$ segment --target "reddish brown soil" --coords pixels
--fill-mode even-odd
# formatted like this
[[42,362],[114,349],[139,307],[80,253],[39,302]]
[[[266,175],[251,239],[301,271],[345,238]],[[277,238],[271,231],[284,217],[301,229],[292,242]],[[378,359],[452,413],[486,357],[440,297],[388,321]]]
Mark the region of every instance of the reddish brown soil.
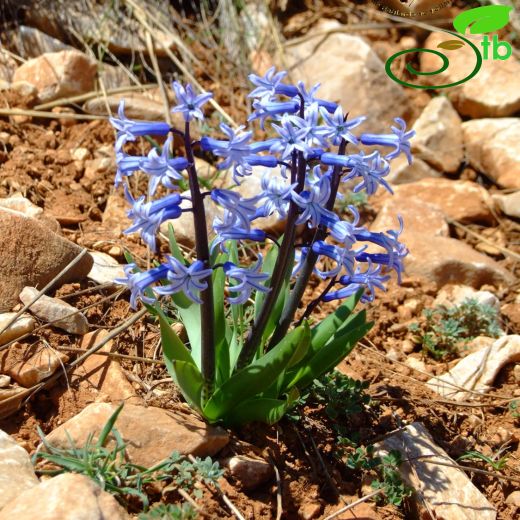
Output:
[[[510,367],[502,371],[494,388],[480,405],[455,405],[439,398],[424,387],[427,376],[385,356],[390,349],[397,349],[407,334],[407,323],[419,317],[421,308],[431,306],[436,288],[407,279],[401,287],[394,285],[369,308],[369,315],[376,326],[340,367],[344,373],[370,382],[369,391],[374,404],[370,409],[349,418],[348,428],[366,446],[404,423],[422,421],[438,442],[454,459],[469,450],[478,450],[489,455],[495,453],[502,443],[499,432],[508,431],[514,435],[505,452],[509,458],[506,468],[500,472],[504,479],[474,474],[472,480],[497,508],[501,519],[513,518],[514,510],[505,504],[505,498],[515,487],[506,477],[520,478],[518,467],[520,428],[501,399],[516,397],[519,391]],[[119,245],[142,257],[145,249],[133,238],[118,238],[100,223],[108,195],[112,190],[112,173],[103,174],[93,182],[85,183],[82,170],[77,170],[70,152],[80,146],[88,149],[92,156],[113,143],[113,133],[107,122],[94,122],[63,126],[57,121],[36,121],[14,124],[0,120],[0,132],[8,135],[0,152],[0,196],[5,197],[19,191],[61,221],[64,235],[82,245],[106,250],[106,242]],[[273,462],[280,473],[280,490],[275,481],[251,492],[245,492],[229,477],[222,482],[223,490],[246,517],[258,519],[275,518],[279,491],[285,518],[297,518],[315,513],[314,518],[322,518],[367,492],[361,474],[349,471],[335,454],[336,441],[332,423],[320,406],[305,409],[304,420],[296,423],[285,420],[272,427],[255,425],[232,432],[232,442],[220,455],[221,459],[236,453],[257,453]],[[45,434],[78,412],[96,397],[72,385],[69,389],[63,379],[52,388],[38,393],[16,414],[0,422],[0,427],[12,435],[30,452],[38,445],[37,424]],[[92,328],[112,328],[131,315],[127,298],[106,290],[96,290],[91,282],[63,286],[56,294],[79,308],[91,307],[85,311]],[[139,322],[116,339],[116,352],[150,358],[160,357],[156,349],[159,331],[151,319]],[[164,366],[124,360],[122,364],[136,388],[144,395],[151,382],[167,377]],[[502,244],[520,254],[520,225],[502,218],[496,228],[472,228],[489,237],[500,235]],[[45,326],[24,342],[28,344],[43,338],[54,348],[79,347],[79,339]],[[408,503],[402,508],[367,504],[357,509],[357,517],[394,519],[407,517]],[[167,407],[183,406],[171,385],[162,385],[160,395],[151,393],[148,403]],[[218,497],[206,492],[202,504],[209,518],[230,517],[229,511]],[[516,311],[503,314],[504,326],[509,333],[520,333],[520,321]],[[446,364],[427,358],[426,364],[429,374],[439,374],[446,370]],[[418,299],[419,307],[414,315],[400,305],[411,298]],[[503,303],[513,302],[515,287],[497,293]],[[519,264],[497,256],[505,266],[519,274]],[[476,246],[475,238],[462,234],[458,237]],[[75,296],[79,292],[89,288],[93,291]],[[337,518],[355,518],[348,513]],[[475,466],[490,470],[483,463]],[[319,308],[318,317],[327,310]]]

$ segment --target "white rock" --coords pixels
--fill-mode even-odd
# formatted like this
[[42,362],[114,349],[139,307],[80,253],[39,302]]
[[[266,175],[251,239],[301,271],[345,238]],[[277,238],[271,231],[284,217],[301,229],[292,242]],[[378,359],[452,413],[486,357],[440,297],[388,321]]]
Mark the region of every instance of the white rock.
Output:
[[392,185],[396,185],[410,183],[433,177],[441,177],[442,173],[435,169],[423,160],[416,156],[413,157],[413,161],[411,165],[408,162],[407,158],[404,156],[399,156],[392,162],[390,174],[385,179]]
[[[501,117],[513,115],[520,109],[520,64],[516,58],[512,57],[504,61],[491,59],[483,60],[481,69],[476,76],[458,86],[445,89],[446,93],[459,113],[472,118],[489,117]],[[431,81],[431,85],[439,85],[448,84],[462,79],[468,76],[475,66],[475,54],[471,47],[466,44],[462,48],[444,53],[449,55],[449,66],[444,72],[430,76],[421,76],[426,81]],[[430,72],[438,70],[441,65],[441,61],[439,57],[431,53],[422,52],[420,56],[421,71]],[[444,32],[434,32],[428,37],[423,46],[427,48],[436,50],[439,43],[451,38]],[[480,42],[472,35],[474,44],[480,47]]]
[[507,364],[520,361],[520,335],[509,335],[496,340],[491,346],[471,354],[461,360],[448,372],[438,377],[430,379],[427,384],[430,388],[444,397],[459,401],[467,400],[476,397],[473,392],[482,393],[486,392],[491,388],[496,377],[502,368]]
[[0,511],[0,520],[35,520],[126,520],[130,517],[112,495],[104,491],[92,480],[86,476],[73,473],[64,473],[43,482],[20,494]]
[[2,375],[4,374],[0,375],[0,388],[8,388],[11,382],[11,378],[7,375]]
[[[50,323],[54,326],[73,334],[87,334],[89,325],[86,317],[74,307],[62,300],[43,295],[34,303],[30,306],[30,312],[39,318]],[[39,291],[33,287],[25,287],[20,294],[20,299],[26,306],[38,295]]]
[[499,185],[505,188],[520,189],[520,118],[506,118],[492,119],[479,119],[468,121],[462,124],[467,158],[473,168],[483,173]]
[[492,195],[493,200],[495,201],[497,205],[504,214],[510,217],[520,219],[520,190],[515,192],[507,195],[497,194]]
[[462,122],[460,117],[454,109],[450,101],[446,97],[440,96],[431,100],[413,126],[416,134],[411,141],[414,159],[420,158],[443,172],[453,173],[458,169],[464,157],[463,147]]
[[376,445],[376,453],[381,456],[392,450],[401,452],[403,463],[399,468],[402,477],[405,482],[417,491],[415,495],[419,507],[435,512],[436,517],[446,520],[495,520],[497,516],[496,510],[465,474],[462,470],[452,467],[438,465],[436,462],[444,464],[456,464],[445,451],[436,444],[427,430],[421,423],[414,422]]
[[13,312],[11,313],[4,313],[0,314],[0,345],[7,343],[33,330],[35,326],[35,319],[28,315],[23,315],[16,320],[7,330],[2,331],[14,317],[17,314]]
[[36,58],[31,59],[22,64],[15,72],[13,76],[13,81],[27,81],[35,86],[38,91],[38,97],[43,103],[64,97],[82,94],[93,90],[96,73],[96,63],[85,54],[75,49],[43,54]]
[[230,458],[225,464],[229,469],[231,473],[240,483],[244,489],[255,489],[273,477],[274,473],[272,466],[266,460],[253,458],[241,455],[237,455]]
[[22,447],[18,445],[14,439],[2,430],[0,430],[0,510],[10,501],[24,491],[33,487],[39,483],[38,479],[35,474],[29,455]]
[[[388,131],[395,117],[404,115],[409,110],[409,102],[403,88],[388,77],[383,63],[365,40],[359,36],[340,31],[343,27],[336,20],[323,20],[306,34],[306,41],[292,45],[290,40],[286,42],[285,51],[287,66],[292,69],[291,74],[305,82],[307,89],[319,82],[321,86],[317,94],[320,98],[341,103],[344,111],[349,113],[350,118],[365,115],[370,117],[355,131]],[[338,31],[330,33],[325,39],[322,34],[328,31]]]
[[99,284],[114,283],[115,278],[124,278],[125,276],[123,266],[121,265],[113,258],[108,254],[101,252],[92,251],[91,255],[94,261],[91,271],[88,273],[87,277]]
[[447,285],[440,290],[434,302],[434,305],[442,305],[448,308],[459,305],[465,300],[470,298],[475,299],[481,304],[488,305],[497,309],[498,311],[500,308],[500,303],[497,297],[492,292],[477,290],[471,287],[463,285]]
[[410,356],[405,359],[405,364],[411,368],[420,372],[426,372],[428,371],[425,362],[417,358]]

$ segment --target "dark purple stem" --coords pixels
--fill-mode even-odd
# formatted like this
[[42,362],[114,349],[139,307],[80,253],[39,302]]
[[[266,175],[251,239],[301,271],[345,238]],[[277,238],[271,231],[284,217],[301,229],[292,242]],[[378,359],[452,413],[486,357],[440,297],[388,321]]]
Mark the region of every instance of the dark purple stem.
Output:
[[[188,168],[189,184],[191,194],[195,233],[195,243],[197,259],[203,262],[206,267],[210,267],[210,257],[204,203],[204,199],[200,191],[191,143],[189,122],[185,122],[185,128],[184,139],[187,159],[190,164]],[[211,388],[214,382],[215,372],[214,321],[214,311],[213,294],[211,276],[207,280],[207,288],[201,292],[200,296],[202,301],[201,310],[201,371],[206,384]]]

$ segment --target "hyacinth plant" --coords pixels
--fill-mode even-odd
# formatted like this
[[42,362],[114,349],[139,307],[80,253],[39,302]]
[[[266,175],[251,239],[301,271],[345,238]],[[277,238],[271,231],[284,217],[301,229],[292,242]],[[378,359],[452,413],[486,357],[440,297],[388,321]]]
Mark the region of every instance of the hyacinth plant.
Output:
[[[352,313],[357,302],[372,302],[377,288],[383,290],[393,270],[400,279],[406,248],[398,241],[402,228],[385,232],[371,232],[360,224],[358,211],[350,205],[346,216],[334,212],[340,184],[345,182],[356,193],[374,194],[379,187],[392,191],[386,180],[391,161],[403,153],[411,163],[410,140],[413,134],[398,117],[388,134],[353,133],[366,117],[348,119],[340,105],[316,97],[317,86],[307,90],[301,82],[296,85],[284,83],[286,73],[270,69],[263,77],[250,74],[252,111],[248,121],[257,121],[268,138],[253,141],[253,132],[221,124],[222,138],[205,136],[195,142],[190,135],[194,120],[204,120],[203,105],[213,96],[209,93],[196,94],[191,86],[173,82],[177,105],[171,110],[184,116],[184,129],[174,128],[165,122],[135,121],[125,118],[123,101],[112,123],[117,132],[116,147],[117,167],[116,186],[123,184],[133,222],[127,233],[138,232],[152,251],[158,252],[158,239],[169,243],[169,252],[150,269],[142,271],[132,261],[125,269],[126,278],[117,280],[130,288],[133,308],[140,299],[160,320],[163,350],[168,370],[189,404],[209,421],[240,424],[256,420],[273,423],[279,420],[305,387],[338,364],[370,328],[364,312]],[[230,171],[230,186],[202,190],[194,161],[194,152],[212,153],[219,160],[217,168]],[[175,239],[175,220],[185,212],[193,213],[195,254],[183,254]],[[126,154],[125,144],[144,136],[165,140],[162,146],[156,145],[145,157]],[[133,197],[127,178],[140,169],[149,176],[148,193]],[[274,215],[284,223],[283,235],[276,238],[254,224],[257,219]],[[313,273],[325,281],[321,293],[297,313]],[[325,319],[313,324],[312,313],[321,302],[341,300],[341,305]],[[241,197],[239,187],[252,175],[261,177],[261,190],[250,198]],[[208,237],[204,199],[221,209],[212,223],[213,233]],[[186,346],[171,328],[173,315],[185,325],[188,339]],[[172,157],[173,135],[183,138],[184,156]],[[160,232],[161,223],[170,222],[168,237]],[[155,196],[160,184],[166,196]],[[181,192],[187,178],[189,192]]]

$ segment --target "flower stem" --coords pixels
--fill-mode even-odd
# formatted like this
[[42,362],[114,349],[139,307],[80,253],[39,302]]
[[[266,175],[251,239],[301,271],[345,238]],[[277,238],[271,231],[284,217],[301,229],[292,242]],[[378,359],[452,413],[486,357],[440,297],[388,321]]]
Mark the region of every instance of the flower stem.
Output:
[[[317,261],[318,255],[312,249],[312,243],[308,251],[302,270],[290,295],[288,303],[284,308],[280,321],[274,333],[270,342],[270,348],[276,345],[286,334],[293,320]],[[331,193],[326,205],[326,209],[333,210],[339,186],[342,170],[342,166],[335,166],[333,172],[331,184]],[[312,242],[325,239],[326,234],[326,226],[319,226],[314,235]],[[347,142],[343,138],[338,149],[338,155],[344,155],[346,150]]]
[[[204,202],[204,198],[201,193],[195,165],[190,134],[189,122],[185,122],[184,139],[187,159],[190,164],[188,168],[189,185],[191,194],[195,233],[195,242],[197,259],[203,262],[206,267],[210,267],[210,259]],[[213,387],[215,372],[214,322],[214,310],[212,281],[210,276],[207,281],[207,288],[201,292],[200,296],[202,301],[200,317],[201,329],[201,371],[206,384],[209,390]]]
[[[292,200],[288,211],[284,235],[273,271],[270,283],[270,290],[265,299],[259,315],[252,328],[238,359],[237,367],[242,368],[250,362],[262,341],[262,337],[273,309],[275,305],[287,274],[290,267],[290,261],[294,247],[294,243],[296,232],[296,222],[298,214],[298,207]],[[293,152],[292,163],[291,179],[297,179],[297,186],[294,190],[299,193],[303,190],[305,182],[306,162],[301,151],[297,153]]]

